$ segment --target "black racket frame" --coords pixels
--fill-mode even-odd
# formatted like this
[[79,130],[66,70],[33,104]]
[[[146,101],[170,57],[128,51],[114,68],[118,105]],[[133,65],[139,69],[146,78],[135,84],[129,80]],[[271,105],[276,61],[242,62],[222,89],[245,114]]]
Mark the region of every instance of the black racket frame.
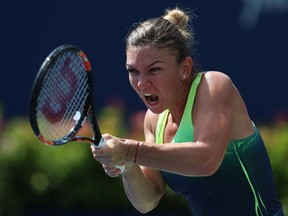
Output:
[[[73,45],[61,45],[55,49],[50,53],[42,64],[40,68],[34,81],[32,90],[30,98],[29,117],[30,123],[33,131],[39,140],[49,145],[62,145],[68,143],[68,142],[79,141],[91,143],[98,145],[102,137],[97,121],[94,107],[93,94],[93,79],[92,74],[91,65],[89,61],[83,51]],[[73,51],[77,52],[82,59],[84,64],[88,63],[91,67],[85,67],[89,85],[87,89],[88,93],[88,97],[86,99],[84,107],[81,113],[81,116],[71,130],[70,133],[60,139],[56,140],[46,140],[44,136],[41,133],[37,121],[36,113],[37,99],[42,87],[42,83],[49,70],[48,70],[57,60],[62,54],[67,51]],[[90,139],[90,138],[79,136],[75,136],[80,129],[86,121],[88,117],[89,118],[93,132],[94,132],[94,137]],[[84,54],[84,56],[80,54]]]

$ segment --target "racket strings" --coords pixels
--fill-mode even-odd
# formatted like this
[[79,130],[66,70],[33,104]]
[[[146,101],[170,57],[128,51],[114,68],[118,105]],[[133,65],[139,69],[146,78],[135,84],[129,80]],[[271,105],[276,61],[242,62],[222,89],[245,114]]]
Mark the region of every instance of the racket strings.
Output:
[[37,119],[40,131],[47,140],[57,140],[63,138],[70,133],[77,121],[80,114],[82,114],[85,104],[86,99],[89,94],[88,88],[89,88],[88,78],[85,69],[84,69],[82,60],[77,53],[70,51],[72,52],[67,52],[60,56],[49,69],[47,76],[43,81],[43,86],[39,95],[37,111]]

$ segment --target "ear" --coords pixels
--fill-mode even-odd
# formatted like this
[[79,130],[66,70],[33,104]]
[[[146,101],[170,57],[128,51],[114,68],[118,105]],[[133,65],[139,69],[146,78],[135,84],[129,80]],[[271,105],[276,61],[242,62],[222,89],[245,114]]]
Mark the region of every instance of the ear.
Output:
[[185,80],[190,76],[192,72],[193,62],[192,58],[189,56],[190,57],[186,57],[186,58],[181,64],[182,68],[181,75],[180,73],[181,80]]

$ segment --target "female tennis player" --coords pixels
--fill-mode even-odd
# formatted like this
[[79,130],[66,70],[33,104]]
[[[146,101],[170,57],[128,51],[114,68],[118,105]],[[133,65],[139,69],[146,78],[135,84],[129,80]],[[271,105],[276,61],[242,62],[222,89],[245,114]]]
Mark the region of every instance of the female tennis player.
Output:
[[128,33],[126,40],[126,65],[129,75],[130,83],[148,108],[144,123],[145,142],[135,140],[121,139],[108,134],[103,135],[107,143],[106,147],[98,149],[91,147],[94,158],[103,164],[106,173],[112,177],[120,175],[120,170],[114,166],[125,164],[127,169],[121,174],[126,193],[133,206],[142,213],[148,212],[157,206],[168,185],[176,192],[185,196],[189,202],[194,216],[211,215],[215,216],[256,215],[283,215],[282,208],[278,200],[275,190],[270,162],[263,142],[257,128],[250,118],[243,100],[239,92],[229,77],[222,72],[214,71],[208,71],[204,72],[197,70],[193,56],[190,52],[194,43],[194,38],[190,22],[192,17],[184,10],[177,8],[166,11],[165,15],[158,18],[153,18],[138,24]]

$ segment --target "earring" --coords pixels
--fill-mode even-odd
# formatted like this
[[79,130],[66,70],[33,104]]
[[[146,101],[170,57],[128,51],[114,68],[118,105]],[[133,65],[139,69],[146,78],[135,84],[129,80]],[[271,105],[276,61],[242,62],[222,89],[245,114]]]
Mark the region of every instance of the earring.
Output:
[[186,76],[184,74],[182,77],[182,80],[185,80],[186,78]]

